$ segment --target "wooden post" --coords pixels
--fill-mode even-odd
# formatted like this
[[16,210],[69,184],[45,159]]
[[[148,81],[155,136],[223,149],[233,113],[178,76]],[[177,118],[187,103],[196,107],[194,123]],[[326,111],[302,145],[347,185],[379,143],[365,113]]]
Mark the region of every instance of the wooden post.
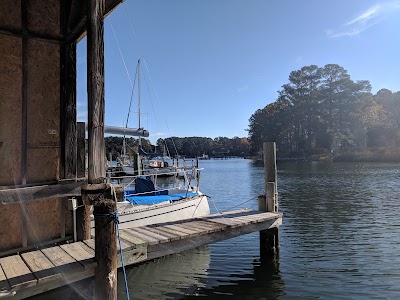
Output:
[[117,236],[115,220],[116,204],[111,188],[110,184],[89,184],[82,187],[82,197],[86,207],[92,204],[94,209],[93,213],[95,220],[95,259],[97,263],[95,274],[95,292],[94,299],[103,300],[117,299]]
[[[270,143],[263,143],[264,167],[265,191],[266,192],[265,196],[259,196],[258,200],[259,206],[260,211],[274,212],[278,212],[277,195],[277,179],[276,156],[276,147],[275,143],[270,142]],[[260,257],[261,261],[264,261],[272,255],[276,254],[279,249],[279,241],[278,228],[269,229],[260,231]]]
[[103,21],[105,6],[104,0],[89,0],[87,6],[87,61],[88,65],[87,72],[88,111],[88,183],[100,183],[105,177],[105,154],[104,131],[104,112],[105,108],[104,87],[104,26]]
[[91,239],[91,233],[90,224],[91,226],[90,210],[91,206],[89,205],[84,205],[84,203],[81,197],[77,197],[77,202],[78,206],[76,210],[76,225],[77,237],[77,241],[81,241],[89,239]]
[[[95,257],[97,264],[95,275],[95,299],[117,299],[117,263],[116,256],[117,252],[115,223],[108,215],[116,212],[116,203],[111,195],[111,190],[110,186],[102,183],[106,175],[105,164],[104,119],[105,104],[104,89],[104,26],[103,21],[105,9],[105,0],[87,0],[87,61],[88,65],[87,72],[88,112],[88,186],[82,188],[82,194],[87,194],[88,190],[94,197],[95,201],[93,201],[95,221]],[[85,205],[90,204],[85,201]]]
[[[268,195],[271,195],[273,198],[274,208],[275,206],[276,197],[277,189],[277,179],[276,156],[276,144],[273,142],[263,143],[264,168],[265,190],[268,199]],[[267,210],[272,212],[275,211],[275,208],[272,209],[272,206]],[[274,183],[272,185],[268,183]]]
[[76,126],[76,43],[72,42],[61,46],[60,60],[61,70],[61,98],[60,132],[61,140],[61,151],[60,156],[61,160],[60,167],[60,177],[69,179],[76,177],[77,167],[77,149]]
[[[85,205],[81,197],[77,197],[77,204],[78,208],[76,210],[76,222],[77,240],[82,241],[91,238],[90,225],[90,213],[91,205]],[[77,125],[77,177],[80,178],[85,177],[86,161],[85,136],[85,122],[78,122]]]

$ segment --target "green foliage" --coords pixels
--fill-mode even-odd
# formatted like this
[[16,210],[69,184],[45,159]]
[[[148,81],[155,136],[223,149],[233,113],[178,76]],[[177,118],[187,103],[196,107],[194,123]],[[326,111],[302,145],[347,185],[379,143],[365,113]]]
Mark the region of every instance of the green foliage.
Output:
[[314,65],[306,66],[290,73],[288,83],[283,85],[276,101],[257,111],[250,117],[248,130],[252,153],[255,153],[261,149],[263,142],[272,141],[277,142],[278,155],[284,157],[296,157],[311,156],[315,149],[323,149],[327,153],[343,153],[353,148],[362,148],[374,146],[398,146],[400,142],[400,92],[394,93],[385,89],[379,91],[376,95],[372,95],[369,80],[353,81],[345,69],[337,64],[329,64],[322,67]]
[[[183,138],[175,137],[164,139],[158,139],[156,145],[154,146],[146,139],[142,139],[142,147],[146,152],[151,153],[155,152],[160,153],[166,152],[166,154],[172,157],[180,156],[191,157],[196,157],[205,154],[212,156],[215,154],[223,152],[233,156],[248,156],[250,151],[250,144],[248,138],[233,137],[235,138],[219,137],[214,139],[203,137],[185,137]],[[113,158],[114,160],[122,154],[123,144],[123,137],[106,137],[105,139],[107,158],[111,151]],[[133,138],[127,138],[126,143],[127,155],[132,155],[138,144],[138,140]]]

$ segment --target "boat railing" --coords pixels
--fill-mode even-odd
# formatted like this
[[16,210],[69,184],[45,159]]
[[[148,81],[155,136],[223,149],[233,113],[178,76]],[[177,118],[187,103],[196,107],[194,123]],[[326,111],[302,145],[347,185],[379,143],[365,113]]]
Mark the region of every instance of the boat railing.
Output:
[[[107,172],[107,182],[111,183],[115,183],[119,185],[124,187],[124,190],[129,190],[134,189],[136,178],[146,176],[151,177],[155,187],[157,190],[158,186],[159,177],[170,175],[174,176],[176,180],[170,183],[175,184],[177,183],[179,188],[187,189],[188,188],[197,191],[199,184],[199,179],[200,171],[204,169],[201,168],[182,166],[168,172],[156,172],[152,174],[127,175],[122,171],[117,171],[115,170]],[[182,186],[179,179],[183,179],[184,182]],[[176,185],[172,189],[176,189]],[[167,188],[163,189],[167,191]]]

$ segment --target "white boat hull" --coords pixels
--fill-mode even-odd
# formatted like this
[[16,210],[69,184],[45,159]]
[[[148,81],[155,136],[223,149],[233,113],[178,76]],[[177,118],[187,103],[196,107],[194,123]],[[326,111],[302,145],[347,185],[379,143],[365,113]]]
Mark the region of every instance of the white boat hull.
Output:
[[[134,205],[127,201],[119,202],[118,201],[117,206],[119,217],[119,229],[145,226],[153,224],[169,222],[199,217],[203,217],[210,214],[210,210],[207,198],[205,195],[200,194],[200,195],[172,202],[166,201],[158,204],[148,205]],[[92,229],[92,233],[94,233],[94,220],[92,220],[91,225]]]

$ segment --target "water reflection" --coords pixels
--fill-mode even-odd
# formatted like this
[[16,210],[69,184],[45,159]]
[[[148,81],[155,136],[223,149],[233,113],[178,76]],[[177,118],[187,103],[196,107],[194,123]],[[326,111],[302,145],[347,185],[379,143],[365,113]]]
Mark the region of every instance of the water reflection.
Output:
[[[205,246],[199,248],[168,256],[145,263],[139,266],[134,267],[127,269],[127,277],[131,298],[136,299],[178,299],[187,294],[195,294],[197,289],[201,288],[204,284],[204,278],[207,277],[210,264],[210,252],[209,247]],[[119,280],[118,293],[118,298],[123,300],[125,291],[124,287],[119,283],[123,280]],[[123,278],[122,274],[118,273],[119,278]]]

